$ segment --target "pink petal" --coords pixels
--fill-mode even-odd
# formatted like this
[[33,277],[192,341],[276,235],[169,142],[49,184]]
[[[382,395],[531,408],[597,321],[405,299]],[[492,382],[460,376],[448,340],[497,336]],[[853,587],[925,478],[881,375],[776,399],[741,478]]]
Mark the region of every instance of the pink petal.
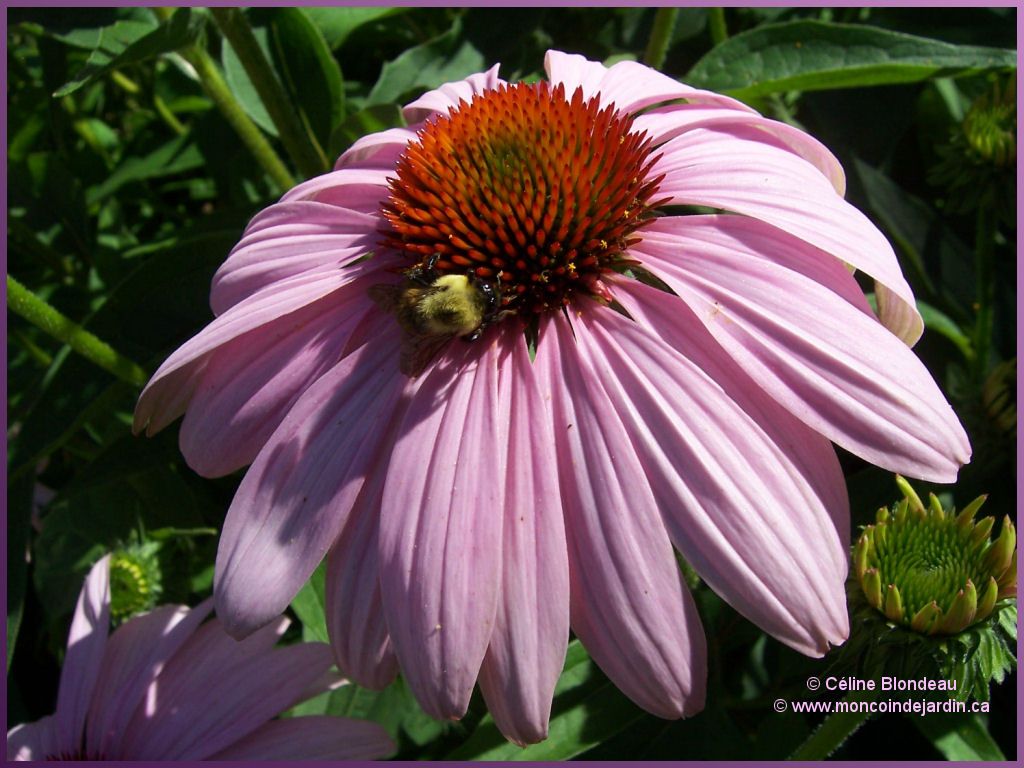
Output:
[[920,337],[923,327],[913,297],[890,244],[865,216],[835,193],[829,181],[808,162],[765,140],[764,131],[736,126],[728,129],[693,129],[671,140],[659,149],[663,156],[652,169],[652,175],[666,174],[656,194],[669,196],[674,204],[704,205],[740,213],[762,220],[828,253],[884,283],[907,308],[905,312],[892,315],[885,319],[903,318],[906,322],[890,329],[910,345]]
[[71,622],[66,652],[60,679],[54,726],[59,744],[64,748],[71,746],[75,748],[81,743],[87,712],[99,675],[107,643],[110,615],[109,554],[95,563],[84,581]]
[[608,68],[597,62],[590,61],[579,55],[550,50],[545,54],[545,69],[552,84],[563,83],[568,97],[579,87],[583,88],[584,100],[600,95],[602,105],[613,105],[621,112],[634,112],[657,103],[681,99],[696,103],[716,105],[739,111],[752,111],[751,108],[732,98],[687,86],[657,71],[636,62],[626,61],[619,62]]
[[633,131],[646,131],[656,146],[695,128],[710,127],[748,126],[761,130],[779,142],[781,146],[814,165],[831,183],[837,194],[843,195],[845,191],[845,174],[839,162],[827,148],[807,133],[787,124],[766,118],[756,113],[699,104],[687,104],[661,107],[636,116],[633,123]]
[[[772,396],[816,431],[874,464],[893,471],[938,482],[953,482],[959,466],[969,459],[970,449],[966,434],[926,368],[909,349],[872,318],[838,298],[831,289],[799,272],[800,246],[792,237],[752,220],[730,217],[684,217],[659,223],[661,234],[649,234],[633,252],[687,302],[718,342]],[[793,257],[791,269],[780,257],[781,252]]]
[[388,177],[394,174],[393,170],[374,168],[345,168],[340,170],[332,171],[301,183],[287,192],[281,199],[281,203],[305,200],[314,201],[369,214],[376,214],[388,193]]
[[168,703],[185,698],[197,680],[210,681],[255,657],[261,657],[272,650],[291,623],[286,617],[279,618],[240,642],[232,638],[224,631],[223,625],[216,617],[197,628],[168,661],[158,676],[149,682],[142,701],[132,710],[130,722],[104,755],[110,759],[133,759],[144,753],[148,745],[160,740],[163,749],[185,734],[189,723],[169,717],[162,721],[160,717]]
[[315,201],[299,200],[278,203],[263,210],[250,221],[242,238],[214,275],[210,301],[214,314],[220,315],[232,306],[272,284],[310,270],[337,268],[379,248],[381,220],[379,216]]
[[[146,760],[197,760],[207,758],[243,738],[280,713],[301,701],[319,680],[321,691],[329,689],[328,671],[333,663],[329,647],[319,643],[304,643],[277,649],[259,650],[247,648],[244,642],[236,642],[233,658],[223,659],[220,667],[203,666],[205,673],[201,675],[193,662],[199,659],[188,645],[183,648],[150,689],[148,711],[138,711],[130,726],[122,755],[123,759]],[[223,634],[223,629],[217,624],[216,631]]]
[[63,750],[70,750],[74,748],[62,744],[58,739],[56,717],[51,715],[42,718],[36,722],[15,726],[7,734],[6,758],[10,761],[42,761],[60,755]]
[[180,432],[180,448],[190,467],[205,478],[223,476],[251,463],[302,393],[341,359],[355,331],[366,315],[377,311],[364,295],[367,280],[358,280],[333,295],[290,314],[285,322],[276,323],[271,332],[246,334],[223,345],[212,355],[195,387]]
[[503,82],[498,75],[499,65],[495,65],[484,73],[474,74],[463,80],[445,84],[436,89],[427,92],[403,108],[403,115],[407,124],[411,125],[425,120],[435,115],[446,115],[451,108],[457,106],[460,101],[471,102],[475,96],[498,87]]
[[[786,449],[807,433],[790,418],[770,419],[782,412],[762,411],[760,424],[717,384],[728,368],[716,370],[713,358],[696,346],[697,360],[689,360],[634,322],[607,310],[585,312],[575,331],[580,354],[592,360],[612,409],[623,415],[632,445],[636,450],[673,539],[683,555],[717,593],[762,628],[799,651],[818,656],[845,639],[848,631],[844,584],[847,571],[847,552],[824,503],[842,490],[842,476],[835,461],[809,472],[788,457]],[[660,294],[676,304],[680,325],[688,321],[677,297]],[[814,482],[821,473],[832,478],[820,491]],[[650,301],[654,288],[637,294]]]
[[214,589],[218,613],[231,634],[240,638],[281,613],[315,569],[340,532],[368,474],[373,470],[377,445],[384,441],[390,420],[401,418],[399,398],[406,380],[398,371],[399,329],[391,317],[381,315],[375,340],[344,359],[315,383],[298,400],[246,474],[229,508],[217,554]]
[[572,628],[608,677],[639,706],[661,717],[674,718],[692,714],[703,707],[706,669],[704,636],[692,597],[683,586],[666,530],[638,457],[590,362],[583,359],[566,320],[556,317],[544,324],[535,360],[542,396],[551,400],[569,559]]
[[289,760],[370,760],[385,757],[397,748],[384,729],[376,723],[332,716],[305,716],[272,721],[208,759],[217,760],[252,761]]
[[510,415],[507,460],[510,470],[506,476],[501,587],[494,629],[478,680],[489,710],[502,732],[517,744],[535,743],[546,738],[554,688],[563,667],[569,633],[569,577],[565,535],[557,477],[558,458],[554,446],[549,407],[541,397],[522,334],[511,341],[512,353],[500,371],[499,398],[510,403]]
[[147,614],[133,618],[118,628],[111,636],[108,642],[99,683],[94,694],[86,730],[86,744],[90,754],[107,755],[120,739],[150,684],[181,646],[188,640],[212,609],[212,600],[208,600],[191,610],[183,606],[165,605]]
[[[343,674],[362,686],[374,690],[381,690],[391,683],[398,671],[398,663],[391,646],[381,598],[378,558],[378,527],[384,476],[383,469],[373,472],[365,484],[336,543],[329,554],[326,577],[325,609],[328,632],[338,665]],[[373,464],[380,466],[387,459],[382,453]]]
[[250,342],[266,343],[267,338],[288,329],[288,315],[342,288],[349,282],[369,271],[368,261],[343,270],[297,275],[274,284],[236,305],[217,318],[167,358],[150,380],[140,396],[134,416],[133,430],[137,433],[144,429],[149,436],[165,427],[185,410],[211,354],[230,341],[254,332],[263,337],[261,341],[249,336]]
[[408,145],[417,138],[417,129],[421,126],[417,124],[408,128],[398,127],[366,135],[359,139],[339,157],[334,167],[338,170],[347,167],[394,168],[395,162]]
[[494,625],[502,560],[502,506],[509,403],[497,400],[499,354],[494,331],[472,345],[454,341],[444,360],[430,368],[419,380],[392,452],[381,506],[379,538],[382,597],[391,639],[408,684],[425,711],[436,718],[459,718],[465,713]]
[[770,435],[772,442],[782,450],[788,463],[793,465],[791,474],[804,478],[811,485],[813,497],[817,497],[833,521],[831,526],[814,517],[822,529],[811,533],[810,543],[820,549],[820,540],[830,540],[834,531],[840,538],[841,552],[823,548],[820,552],[833,554],[836,571],[847,568],[850,533],[850,512],[844,475],[830,441],[803,423],[777,402],[729,356],[723,351],[698,318],[673,295],[632,280],[618,280],[613,288],[616,298],[636,321],[706,373],[718,388]]

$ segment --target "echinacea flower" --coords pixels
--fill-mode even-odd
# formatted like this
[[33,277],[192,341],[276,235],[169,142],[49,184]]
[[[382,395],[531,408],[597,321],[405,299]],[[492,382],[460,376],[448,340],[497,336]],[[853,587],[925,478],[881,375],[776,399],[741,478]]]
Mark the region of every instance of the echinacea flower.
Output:
[[211,599],[193,609],[167,604],[132,618],[107,637],[111,607],[109,554],[94,565],[84,583],[72,620],[55,714],[12,729],[7,735],[8,760],[180,760],[367,759],[386,756],[395,748],[385,731],[376,723],[326,716],[271,719],[296,704],[337,685],[330,649],[325,644],[311,643],[273,648],[289,622],[281,617],[239,642],[230,637],[216,618],[204,622],[212,607]]
[[[640,706],[667,719],[691,714],[703,706],[706,661],[702,627],[674,558],[673,545],[723,599],[770,634],[801,652],[818,656],[847,636],[848,501],[833,442],[888,470],[949,482],[970,453],[965,432],[926,369],[909,348],[924,327],[892,249],[880,232],[843,198],[843,172],[834,157],[813,138],[724,96],[694,89],[634,62],[609,67],[552,50],[545,59],[548,83],[509,85],[493,69],[427,93],[404,109],[408,126],[363,137],[339,159],[334,171],[301,184],[255,217],[214,280],[210,302],[218,318],[166,360],[140,397],[135,426],[152,434],[184,413],[180,442],[186,459],[201,475],[220,476],[251,463],[228,512],[216,563],[215,597],[227,630],[243,637],[282,611],[327,552],[327,621],[339,667],[362,686],[382,687],[401,670],[425,711],[438,718],[460,718],[477,681],[500,728],[517,743],[543,739],[570,627],[609,677]],[[850,268],[875,278],[879,318],[874,315]],[[458,307],[448,290],[470,294]]]

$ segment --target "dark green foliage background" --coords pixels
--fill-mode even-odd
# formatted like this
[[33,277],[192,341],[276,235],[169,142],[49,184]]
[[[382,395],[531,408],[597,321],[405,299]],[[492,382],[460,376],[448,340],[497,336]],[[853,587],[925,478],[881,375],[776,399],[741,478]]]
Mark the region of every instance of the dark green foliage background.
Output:
[[[246,75],[202,9],[180,11],[163,27],[147,9],[8,9],[8,274],[148,371],[212,318],[207,303],[210,278],[252,216],[280,194],[175,53],[187,44],[204,45],[221,65],[234,94],[279,150],[276,131]],[[837,153],[848,174],[850,198],[894,241],[929,327],[917,348],[970,431],[976,457],[955,488],[934,488],[944,501],[961,506],[980,493],[990,493],[986,513],[1015,516],[1015,429],[1000,428],[982,405],[981,386],[998,365],[1016,356],[1015,165],[999,198],[1005,214],[990,231],[929,178],[967,106],[1016,67],[1015,9],[726,9],[729,39],[714,45],[705,8],[681,8],[662,70],[695,86],[731,92],[770,116],[803,126]],[[175,425],[151,440],[130,435],[130,415],[139,391],[76,355],[19,317],[8,312],[8,726],[51,713],[69,616],[82,576],[99,554],[136,536],[163,541],[164,600],[196,603],[210,592],[217,529],[241,475],[205,481],[188,469],[177,450]],[[431,87],[501,63],[505,79],[538,77],[550,46],[599,60],[642,59],[655,17],[654,9],[471,9],[295,8],[252,11],[251,21],[308,132],[330,161],[361,135],[400,123],[398,106]],[[524,752],[501,739],[477,696],[465,721],[440,724],[423,715],[401,681],[379,694],[350,686],[298,709],[379,719],[397,738],[400,758],[780,759],[791,753],[817,723],[816,717],[771,711],[775,697],[806,699],[805,678],[825,674],[833,659],[806,659],[761,633],[699,583],[695,591],[710,643],[708,708],[688,722],[666,722],[641,712],[613,687],[574,642],[555,702],[550,740]],[[993,690],[990,717],[916,718],[890,715],[872,720],[835,755],[846,759],[989,759],[1016,755],[1014,675]],[[961,351],[977,320],[976,252],[988,247],[995,275],[991,356],[973,364]],[[843,454],[856,526],[897,496],[892,476]],[[295,638],[324,639],[321,572],[294,601]],[[1015,364],[1006,385],[1015,402]]]

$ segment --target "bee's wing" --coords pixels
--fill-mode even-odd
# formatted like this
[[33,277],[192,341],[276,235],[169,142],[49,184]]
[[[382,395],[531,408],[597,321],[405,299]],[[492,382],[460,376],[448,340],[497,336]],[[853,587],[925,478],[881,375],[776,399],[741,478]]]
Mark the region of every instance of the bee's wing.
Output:
[[452,340],[453,335],[447,334],[424,334],[420,335],[409,335],[404,339],[400,353],[400,371],[411,378],[418,377],[445,345]]
[[403,292],[403,288],[402,284],[376,284],[369,287],[367,293],[372,300],[385,312],[395,312],[400,308]]

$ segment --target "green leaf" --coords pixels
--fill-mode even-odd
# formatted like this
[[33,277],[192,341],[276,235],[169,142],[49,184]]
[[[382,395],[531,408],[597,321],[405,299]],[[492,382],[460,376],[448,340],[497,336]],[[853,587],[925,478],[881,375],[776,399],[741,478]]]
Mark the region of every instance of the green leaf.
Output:
[[24,610],[25,595],[28,569],[26,550],[28,545],[35,479],[33,475],[27,474],[16,481],[9,481],[7,500],[7,619],[6,641],[7,655],[6,663],[9,671]]
[[325,608],[325,563],[321,563],[309,580],[302,588],[292,601],[290,606],[303,624],[303,637],[304,641],[322,642],[327,643],[329,639],[326,625]]
[[186,135],[171,140],[144,156],[129,156],[100,184],[87,190],[86,201],[91,205],[99,202],[108,197],[124,185],[133,182],[191,171],[204,166],[203,157],[190,137]]
[[381,104],[368,107],[348,116],[334,131],[331,137],[329,154],[333,157],[337,157],[348,148],[359,138],[366,135],[405,125],[400,107],[394,104]]
[[403,96],[413,91],[435,88],[445,83],[462,79],[485,68],[484,56],[469,42],[462,39],[462,26],[460,18],[456,20],[452,27],[442,35],[405,51],[395,59],[384,64],[379,78],[368,95],[367,104],[376,104],[401,101]]
[[315,138],[320,148],[326,147],[332,132],[344,113],[341,70],[332,55],[322,34],[300,8],[283,8],[276,11],[270,25],[270,41],[274,63],[299,112],[300,117],[308,133]]
[[578,641],[573,641],[569,646],[562,674],[556,687],[548,738],[540,743],[523,747],[508,742],[500,732],[490,714],[486,715],[468,740],[444,759],[449,760],[549,761],[569,759],[604,741],[644,717],[644,713],[625,697],[597,668]]
[[[249,13],[254,35],[296,110],[308,135],[320,148],[327,147],[332,132],[345,114],[341,71],[321,33],[301,8],[280,8],[275,9],[254,9]],[[222,47],[222,63],[227,81],[232,92],[252,119],[271,136],[278,136],[277,130],[238,56],[229,44]]]
[[965,308],[973,301],[973,252],[957,235],[935,209],[897,184],[883,172],[856,158],[851,168],[863,189],[872,213],[880,222],[901,253],[915,289],[922,297],[955,320],[966,323],[971,317]]
[[971,360],[974,356],[971,341],[968,335],[963,332],[960,327],[954,320],[937,308],[923,301],[918,300],[916,304],[926,328],[947,338],[960,350],[966,360]]
[[1016,67],[1015,51],[995,48],[956,45],[872,27],[811,21],[796,21],[763,26],[738,34],[711,50],[690,71],[685,80],[693,86],[727,92],[737,97],[746,98],[793,90],[807,91],[914,82],[934,77],[966,74],[994,68]]
[[404,12],[406,8],[374,7],[307,7],[302,10],[320,31],[329,46],[333,50],[339,48],[353,31],[362,25],[373,21]]
[[58,98],[68,95],[115,68],[144,61],[159,55],[176,51],[200,39],[204,25],[204,18],[192,9],[184,8],[174,13],[171,19],[155,28],[136,21],[121,21],[102,29],[96,45],[83,68],[68,82],[52,94]]
[[998,745],[989,733],[984,721],[980,716],[969,714],[954,714],[937,713],[924,717],[912,717],[913,721],[920,731],[948,761],[1002,761],[1007,760]]

